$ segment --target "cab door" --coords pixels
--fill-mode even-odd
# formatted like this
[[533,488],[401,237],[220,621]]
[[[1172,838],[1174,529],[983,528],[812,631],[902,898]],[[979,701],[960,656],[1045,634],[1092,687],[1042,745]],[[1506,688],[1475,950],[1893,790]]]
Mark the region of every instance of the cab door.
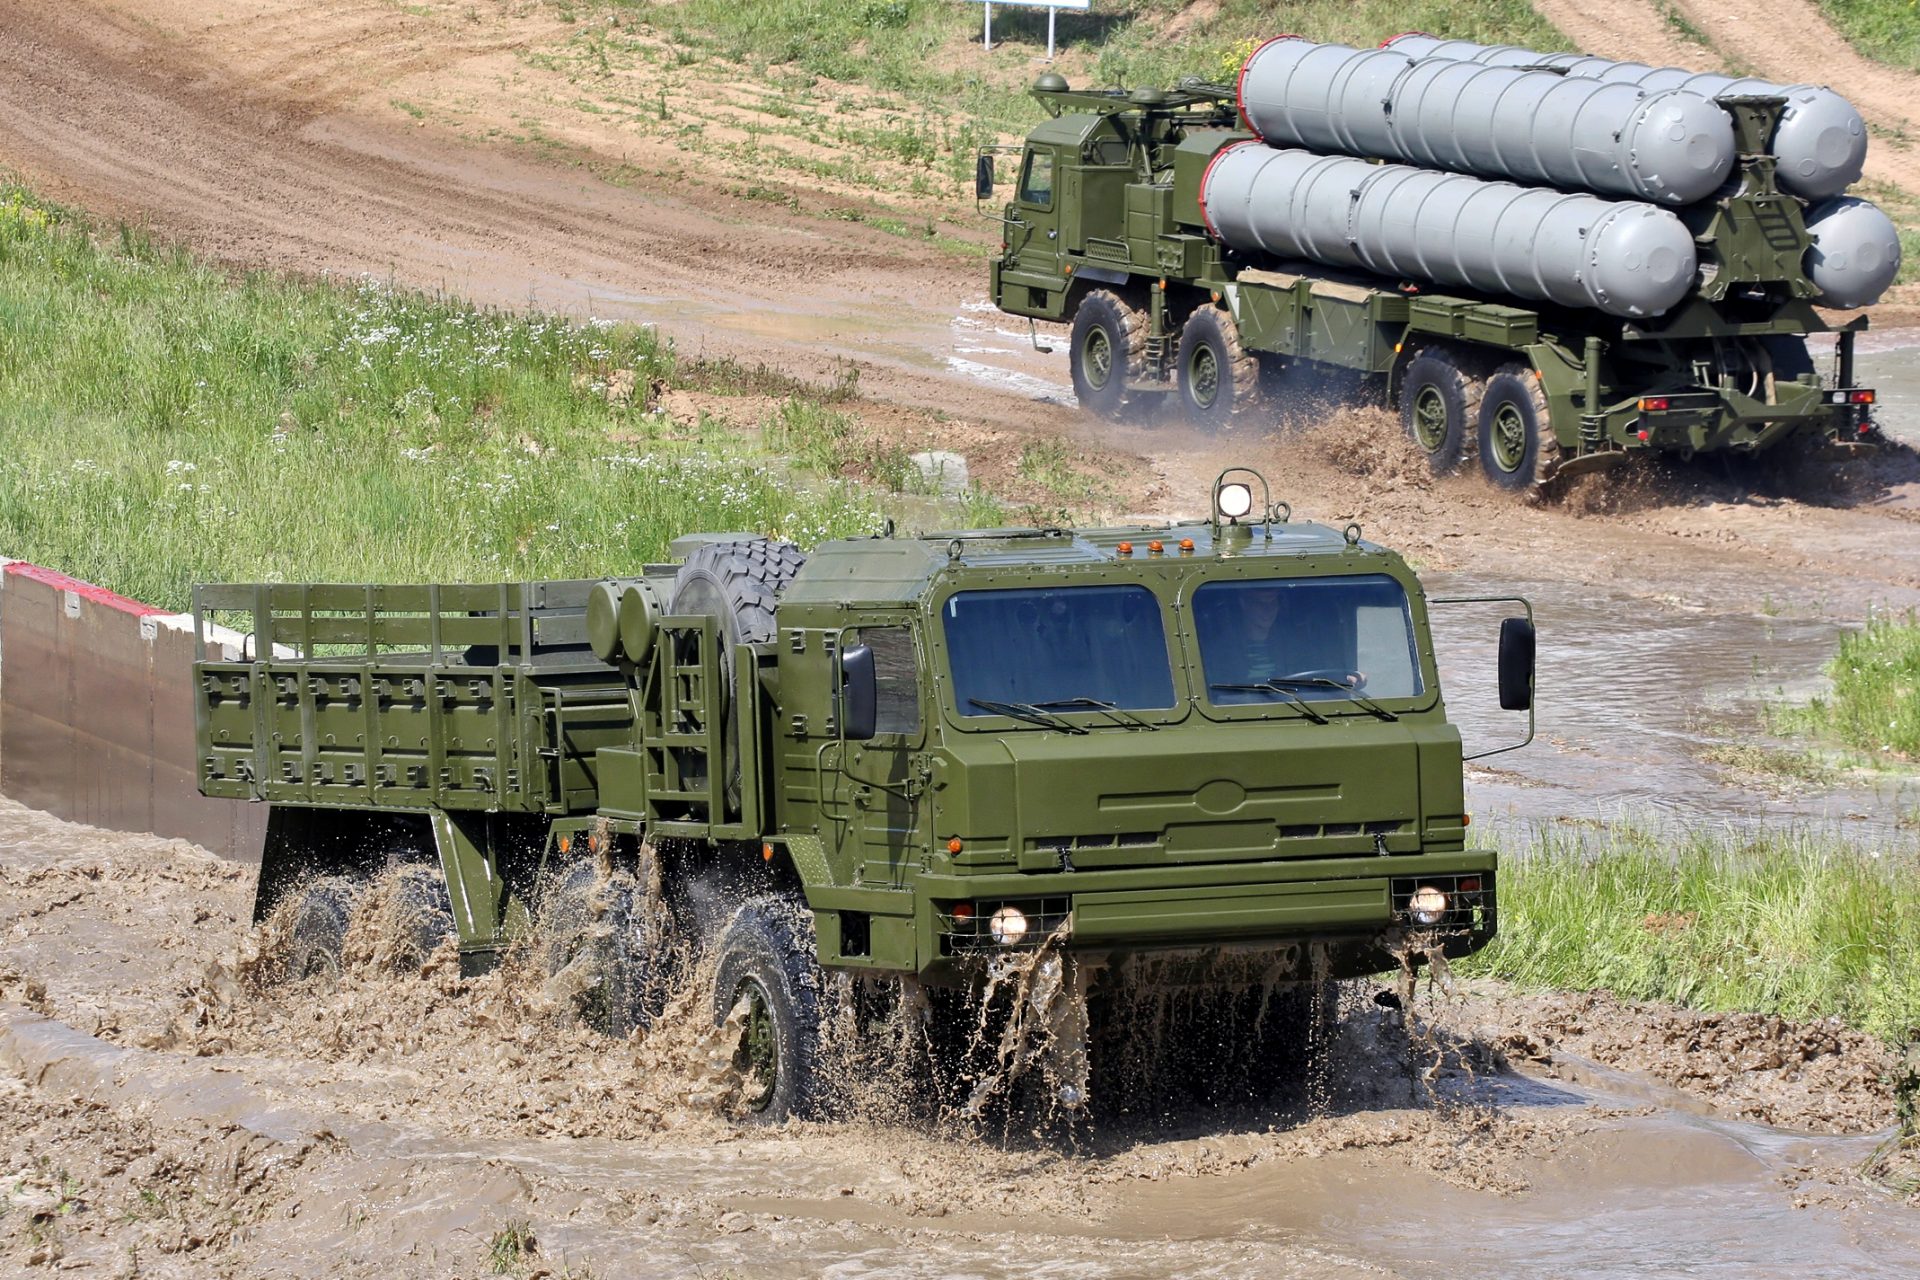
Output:
[[841,636],[842,652],[863,644],[873,651],[878,695],[874,737],[863,741],[842,741],[839,751],[838,806],[846,821],[835,824],[843,842],[838,865],[856,867],[862,884],[873,887],[902,886],[910,867],[917,867],[928,846],[926,726],[921,697],[919,648],[913,629],[903,623],[850,627]]
[[1056,196],[1060,173],[1056,152],[1052,147],[1029,146],[1023,157],[1013,201],[1007,208],[1008,266],[1024,278],[1021,282],[1057,288],[1060,282],[1059,261],[1059,201]]

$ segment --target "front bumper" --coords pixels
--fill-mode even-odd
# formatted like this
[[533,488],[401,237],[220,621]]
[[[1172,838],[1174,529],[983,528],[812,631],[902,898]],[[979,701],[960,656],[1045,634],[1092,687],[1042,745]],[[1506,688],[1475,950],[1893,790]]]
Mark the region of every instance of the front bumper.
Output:
[[[1344,939],[1336,978],[1392,967],[1392,937],[1420,929],[1406,908],[1415,887],[1431,884],[1448,893],[1456,908],[1430,932],[1445,935],[1449,954],[1466,954],[1491,940],[1496,924],[1494,875],[1498,857],[1491,849],[1439,854],[1375,856],[1069,872],[921,876],[918,881],[920,960],[923,972],[1036,946],[1060,929],[1065,947],[1078,951],[1115,953],[1188,949],[1201,946],[1274,947],[1321,939]],[[996,910],[1008,904],[1018,908],[1031,924],[1017,946],[995,942],[988,924]]]

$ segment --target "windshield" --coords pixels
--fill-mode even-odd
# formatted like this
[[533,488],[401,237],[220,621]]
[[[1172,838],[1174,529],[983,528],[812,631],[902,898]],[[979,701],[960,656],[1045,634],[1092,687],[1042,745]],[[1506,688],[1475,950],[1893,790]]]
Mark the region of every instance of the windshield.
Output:
[[1159,603],[1151,591],[1135,586],[1077,587],[962,591],[947,599],[942,614],[957,711],[968,717],[1009,714],[1000,707],[1043,708],[1054,715],[1095,710],[1098,703],[1121,709],[1168,709],[1175,705],[1171,667]]
[[1385,574],[1272,580],[1217,581],[1201,587],[1194,594],[1193,614],[1210,700],[1217,705],[1283,701],[1288,694],[1307,700],[1406,698],[1421,694],[1423,687],[1406,594],[1398,582]]

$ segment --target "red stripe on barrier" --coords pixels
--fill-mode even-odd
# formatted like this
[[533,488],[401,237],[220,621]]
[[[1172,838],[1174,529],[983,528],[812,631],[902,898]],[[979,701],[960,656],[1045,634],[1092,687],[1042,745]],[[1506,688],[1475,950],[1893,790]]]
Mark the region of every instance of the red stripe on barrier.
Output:
[[1381,41],[1378,47],[1384,49],[1392,47],[1395,42],[1405,38],[1418,36],[1432,38],[1429,32],[1414,30],[1404,32]]
[[19,576],[57,590],[70,591],[82,598],[111,609],[139,617],[169,614],[173,611],[139,602],[100,587],[44,567],[17,560],[5,566],[5,573]]

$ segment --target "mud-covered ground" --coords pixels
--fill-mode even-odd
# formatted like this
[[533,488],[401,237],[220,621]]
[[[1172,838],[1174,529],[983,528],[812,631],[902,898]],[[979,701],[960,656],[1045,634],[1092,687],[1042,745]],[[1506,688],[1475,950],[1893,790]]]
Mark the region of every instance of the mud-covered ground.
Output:
[[1331,1047],[1272,1101],[1054,1128],[1038,1141],[1017,1124],[970,1125],[929,1106],[883,1106],[835,1123],[755,1130],[726,1118],[732,1068],[695,999],[625,1043],[580,1028],[538,967],[463,980],[446,953],[406,976],[389,972],[373,925],[348,938],[356,962],[338,983],[276,984],[271,943],[247,925],[251,872],[180,841],[98,832],[0,801],[0,1274],[66,1267],[123,1276],[737,1275],[1276,1275],[1591,1274],[1908,1275],[1920,1248],[1920,1215],[1855,1176],[1892,1120],[1891,1062],[1881,1045],[1840,1029],[1469,984],[1449,996],[1424,983],[1407,1029],[1365,983],[1347,991]]

